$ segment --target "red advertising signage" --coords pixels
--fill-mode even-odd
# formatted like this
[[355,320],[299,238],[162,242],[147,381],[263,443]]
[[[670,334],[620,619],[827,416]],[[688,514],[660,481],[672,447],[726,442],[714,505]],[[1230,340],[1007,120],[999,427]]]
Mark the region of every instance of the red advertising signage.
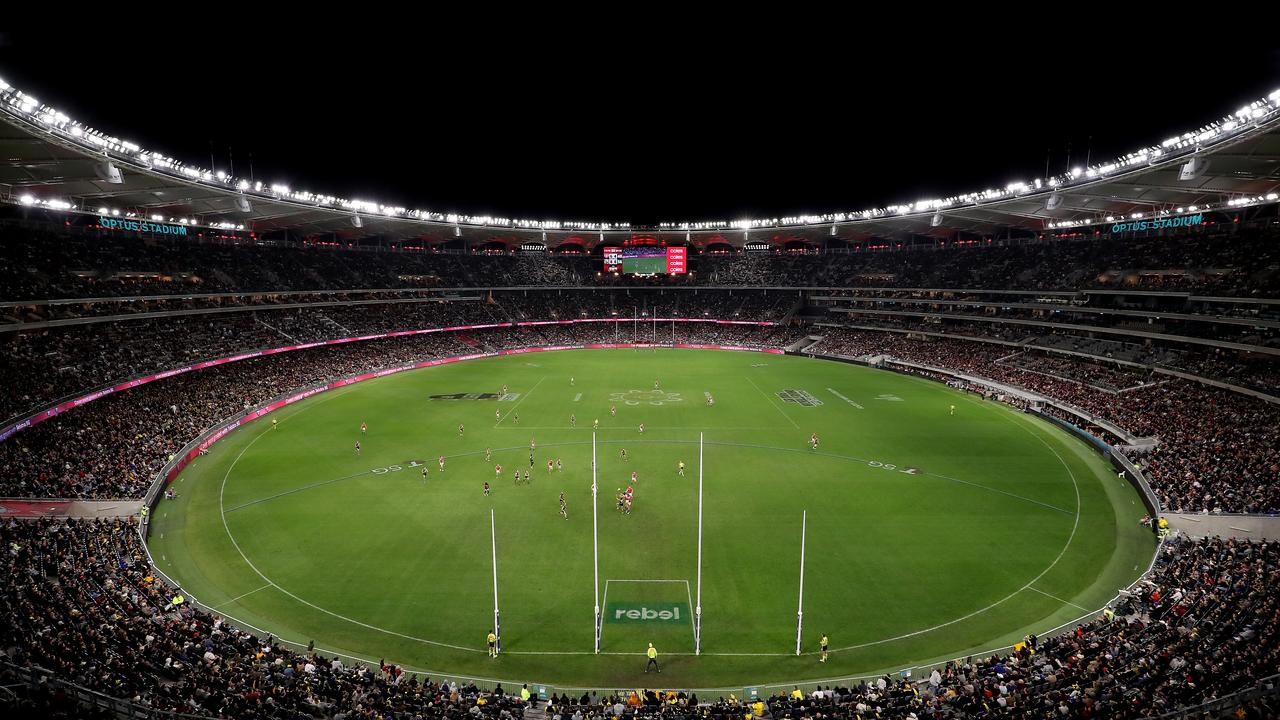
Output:
[[667,250],[667,274],[683,274],[687,272],[687,266],[686,262],[687,256],[687,247],[669,247]]

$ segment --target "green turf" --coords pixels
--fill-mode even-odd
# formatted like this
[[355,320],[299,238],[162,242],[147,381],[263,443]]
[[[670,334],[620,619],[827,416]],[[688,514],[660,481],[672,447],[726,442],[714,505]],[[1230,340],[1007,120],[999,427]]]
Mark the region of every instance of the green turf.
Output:
[[[198,600],[252,627],[361,658],[385,658],[434,674],[549,683],[556,687],[631,687],[643,682],[643,650],[654,641],[664,663],[663,685],[706,688],[824,679],[891,670],[995,648],[1094,611],[1147,567],[1153,548],[1136,494],[1086,445],[1042,421],[920,379],[840,363],[753,353],[683,350],[594,350],[530,354],[465,362],[390,376],[321,395],[277,412],[278,430],[261,421],[231,434],[175,482],[181,497],[157,508],[150,541],[156,563]],[[602,656],[592,654],[594,604],[590,456],[594,419],[598,431],[600,591],[607,592]],[[696,601],[698,433],[704,432],[703,655],[696,658],[688,605]],[[491,661],[482,647],[494,615],[489,511],[494,512],[504,654]],[[808,513],[803,655],[794,657],[802,510]],[[640,474],[632,515],[614,511],[614,489],[625,487],[633,470]],[[681,621],[632,621],[627,609],[680,609]],[[429,400],[428,395],[497,392],[506,383],[515,399]],[[784,390],[802,391],[823,403],[812,407],[779,399]],[[835,651],[825,665],[814,654],[825,631]],[[530,484],[513,485],[510,469],[531,470]],[[562,458],[565,470],[547,474],[546,458]],[[822,438],[818,452],[807,448],[812,431]],[[561,491],[568,501],[568,520],[558,513]],[[529,468],[529,444],[536,439],[535,467]],[[412,462],[429,464],[426,482]]]

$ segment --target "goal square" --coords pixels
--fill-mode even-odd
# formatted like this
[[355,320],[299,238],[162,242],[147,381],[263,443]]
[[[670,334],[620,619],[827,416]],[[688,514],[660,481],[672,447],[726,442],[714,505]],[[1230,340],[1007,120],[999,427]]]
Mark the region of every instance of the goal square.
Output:
[[690,587],[687,580],[661,579],[650,580],[632,579],[606,579],[601,609],[601,650],[619,652],[643,652],[651,641],[662,652],[692,652],[694,645],[694,620]]

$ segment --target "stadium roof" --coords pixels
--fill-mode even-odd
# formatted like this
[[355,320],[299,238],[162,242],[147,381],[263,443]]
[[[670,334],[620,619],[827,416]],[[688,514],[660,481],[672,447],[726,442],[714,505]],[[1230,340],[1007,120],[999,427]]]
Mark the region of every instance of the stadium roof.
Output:
[[[639,234],[697,244],[799,241],[819,243],[834,237],[849,241],[916,236],[951,237],[959,233],[989,235],[1145,219],[1276,202],[1280,187],[1280,89],[1216,121],[1111,161],[1073,169],[1068,173],[942,199],[930,199],[883,208],[822,215],[725,221],[673,222],[638,228],[628,224],[478,217],[381,205],[375,201],[340,198],[233,177],[220,170],[193,166],[85,126],[0,80],[0,198],[7,202],[161,222],[268,232],[287,229],[303,235],[374,236],[444,242],[461,238],[469,242],[545,243],[617,241]],[[1179,176],[1189,163],[1195,169],[1185,181]]]

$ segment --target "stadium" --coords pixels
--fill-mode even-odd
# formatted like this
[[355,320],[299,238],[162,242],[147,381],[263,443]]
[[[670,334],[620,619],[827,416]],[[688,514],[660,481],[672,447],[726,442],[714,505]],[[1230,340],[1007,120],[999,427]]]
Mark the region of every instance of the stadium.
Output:
[[0,79],[0,418],[0,520],[7,557],[2,706],[16,713],[64,717],[744,718],[1276,717],[1280,702],[1280,90],[1165,139],[1137,138],[1134,152],[994,188],[872,209],[751,219],[655,222],[525,219],[416,208],[287,186],[147,148],[147,138],[94,128]]

